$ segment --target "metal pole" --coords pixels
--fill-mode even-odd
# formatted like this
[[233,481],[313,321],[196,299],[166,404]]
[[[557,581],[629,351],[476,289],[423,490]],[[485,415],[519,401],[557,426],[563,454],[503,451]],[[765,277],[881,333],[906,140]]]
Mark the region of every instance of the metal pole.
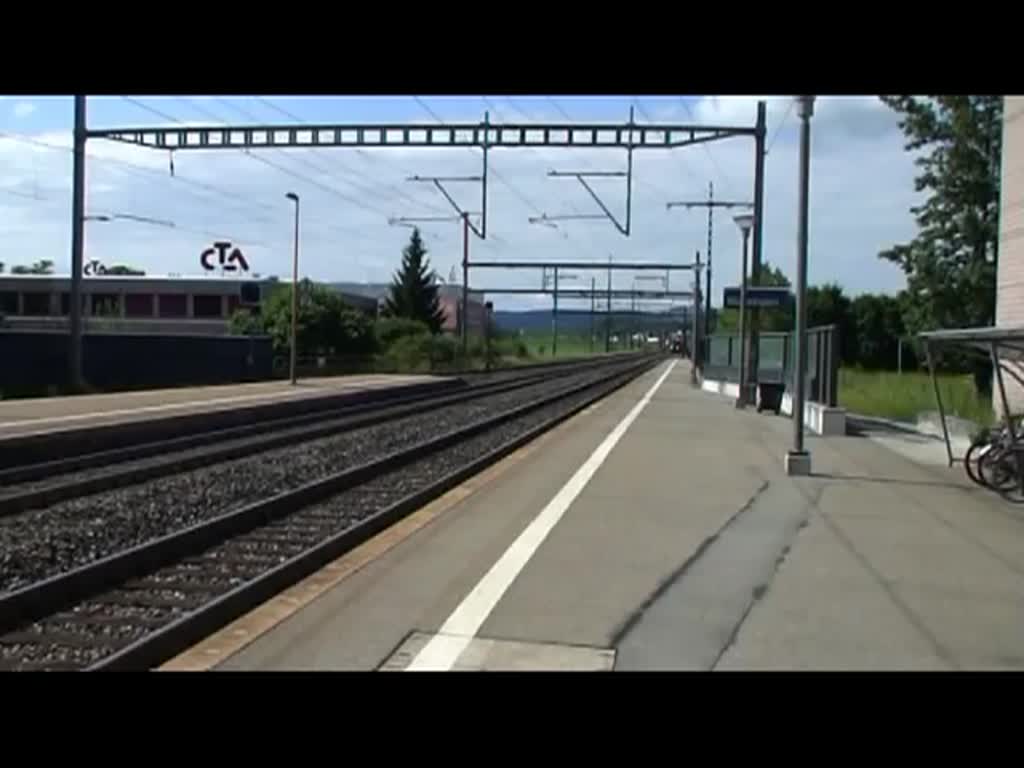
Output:
[[468,326],[469,322],[468,311],[469,236],[469,228],[468,213],[463,213],[463,263],[462,322],[461,333],[463,362],[465,363],[468,357]]
[[709,181],[708,212],[707,271],[707,277],[706,282],[707,290],[707,294],[705,298],[705,331],[710,334],[711,302],[712,280],[712,240],[713,218],[713,182]]
[[786,457],[786,467],[789,475],[810,475],[810,457],[804,446],[804,415],[806,396],[807,329],[806,294],[808,236],[810,130],[810,118],[813,113],[813,96],[797,97],[801,127],[799,173],[798,235],[796,302],[796,350],[794,372],[795,391],[793,401],[793,448]]
[[594,348],[594,320],[596,291],[596,278],[592,277],[591,299],[590,318],[590,340],[589,344],[590,354],[593,354]]
[[940,419],[943,428],[944,438],[948,460],[948,466],[952,467],[954,463],[946,421],[944,408],[939,387],[937,381],[935,368],[931,350],[931,345],[926,340],[925,345],[925,350],[926,360],[932,381],[937,404],[939,409]]
[[606,353],[610,352],[611,320],[611,302],[612,280],[612,271],[611,267],[612,257],[610,254],[609,259],[607,290],[607,303],[605,345],[605,349]]
[[554,358],[557,352],[558,327],[557,323],[558,303],[558,267],[554,267],[554,284],[553,303],[552,326],[552,358]]
[[693,354],[695,359],[691,361],[691,383],[696,386],[698,382],[697,371],[702,365],[702,359],[703,339],[701,333],[700,313],[701,305],[700,296],[701,268],[700,253],[697,249],[695,259],[695,265],[694,284],[696,289],[694,293],[694,315],[693,330],[695,342],[693,346]]
[[292,385],[296,385],[297,381],[296,367],[297,353],[297,317],[298,295],[298,260],[299,238],[299,199],[297,195],[292,194],[291,198],[295,204],[294,244],[293,257],[292,303],[291,336],[290,375]]
[[745,407],[747,394],[746,383],[746,369],[748,358],[746,340],[746,294],[749,229],[743,229],[743,237],[740,284],[739,333],[739,396],[736,401],[735,406],[741,409]]
[[[751,285],[755,287],[760,286],[763,249],[764,164],[766,129],[766,102],[760,100],[757,105],[757,115],[755,139],[755,173],[753,238],[751,260]],[[759,369],[759,349],[760,311],[758,307],[753,307],[751,311],[749,357],[748,371],[753,385],[757,385]]]
[[72,240],[69,321],[70,328],[69,373],[70,386],[75,392],[83,390],[82,343],[82,287],[84,252],[85,188],[86,100],[84,96],[74,96],[73,161]]
[[627,152],[627,186],[626,209],[626,218],[625,235],[628,237],[630,233],[631,223],[631,198],[632,180],[633,158],[633,144],[634,134],[633,130],[634,118],[634,108],[631,104],[629,123],[630,128],[629,135],[629,146]]
[[488,156],[489,130],[489,112],[485,112],[484,119],[484,138],[482,151],[483,155],[482,186],[482,208],[481,237],[486,239],[487,213],[487,198]]

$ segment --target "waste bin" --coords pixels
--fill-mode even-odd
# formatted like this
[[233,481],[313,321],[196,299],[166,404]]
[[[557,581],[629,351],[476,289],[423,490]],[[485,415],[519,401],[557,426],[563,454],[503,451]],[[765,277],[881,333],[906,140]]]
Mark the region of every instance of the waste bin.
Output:
[[761,412],[765,410],[770,410],[777,414],[781,411],[782,396],[784,392],[784,384],[757,383],[756,400],[757,412]]

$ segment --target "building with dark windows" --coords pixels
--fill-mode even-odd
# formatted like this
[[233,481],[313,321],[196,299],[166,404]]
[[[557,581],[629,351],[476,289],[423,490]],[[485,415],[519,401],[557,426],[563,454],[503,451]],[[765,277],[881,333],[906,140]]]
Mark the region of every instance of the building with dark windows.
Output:
[[[182,334],[227,334],[230,315],[240,306],[256,306],[278,283],[276,278],[204,276],[147,276],[97,275],[82,278],[82,308],[83,328],[88,331]],[[69,320],[71,281],[69,275],[0,274],[0,317],[5,328],[32,330],[67,330]]]
[[[268,277],[154,275],[150,276],[90,275],[82,279],[82,308],[83,328],[87,331],[217,335],[229,333],[229,318],[238,307],[257,307],[276,286],[290,286],[290,280]],[[71,280],[68,275],[0,274],[0,321],[4,328],[32,330],[68,330]],[[347,304],[373,317],[379,314],[390,288],[388,283],[327,283]],[[456,332],[459,327],[462,294],[459,286],[440,285],[440,302],[445,316],[444,331]],[[485,313],[482,293],[471,291],[469,299],[469,330],[482,330]]]

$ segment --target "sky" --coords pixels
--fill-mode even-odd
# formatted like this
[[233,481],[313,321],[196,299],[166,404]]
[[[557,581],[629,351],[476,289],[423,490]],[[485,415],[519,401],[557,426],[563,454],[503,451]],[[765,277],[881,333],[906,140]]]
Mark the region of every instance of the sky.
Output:
[[[286,192],[300,195],[300,275],[323,281],[389,281],[398,265],[412,229],[388,221],[397,217],[453,217],[456,212],[432,184],[407,181],[409,176],[476,176],[482,169],[479,149],[343,148],[178,151],[170,174],[169,152],[91,138],[87,146],[86,213],[93,216],[119,214],[151,219],[153,223],[119,219],[86,223],[85,260],[132,265],[152,274],[200,275],[199,254],[219,238],[241,247],[253,272],[290,279],[295,209]],[[706,199],[712,181],[717,199],[753,200],[754,140],[740,136],[685,148],[634,151],[631,235],[625,238],[608,219],[558,221],[554,227],[529,223],[530,217],[601,213],[577,179],[549,177],[548,171],[626,171],[626,151],[605,149],[494,149],[489,156],[487,240],[470,237],[470,260],[628,261],[690,263],[698,249],[706,261],[707,210],[665,206],[670,201]],[[89,128],[240,124],[477,122],[488,111],[492,122],[626,122],[632,105],[638,122],[753,126],[758,98],[767,101],[768,154],[765,160],[764,257],[795,282],[799,125],[792,97],[690,96],[494,96],[324,97],[174,96],[89,97]],[[915,235],[914,156],[906,151],[896,116],[875,97],[819,96],[812,121],[808,283],[838,282],[851,297],[864,292],[896,292],[905,285],[902,271],[876,254]],[[0,261],[8,267],[50,258],[59,274],[70,272],[72,97],[0,96]],[[719,209],[713,221],[713,304],[720,305],[723,286],[739,284],[742,238],[730,211]],[[433,268],[445,279],[462,261],[461,223],[451,220],[419,223]],[[482,270],[471,274],[471,288],[540,286],[541,272]],[[625,222],[625,178],[587,179],[617,220]],[[455,182],[445,186],[463,209],[480,210],[480,183]],[[549,307],[551,297],[493,296],[496,309]],[[687,291],[691,278],[677,271],[669,287]],[[561,282],[584,287],[593,273],[576,273]],[[629,288],[634,273],[616,273],[614,287]]]

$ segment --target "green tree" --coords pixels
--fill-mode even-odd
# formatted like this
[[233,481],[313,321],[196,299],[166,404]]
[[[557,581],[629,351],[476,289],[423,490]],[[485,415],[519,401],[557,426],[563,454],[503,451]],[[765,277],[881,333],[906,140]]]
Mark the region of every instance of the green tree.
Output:
[[[372,322],[362,313],[346,304],[338,294],[325,286],[313,283],[307,279],[299,283],[296,330],[297,352],[300,357],[362,355],[372,353],[376,349]],[[265,333],[271,336],[276,354],[284,354],[290,349],[292,289],[290,285],[281,285],[266,298],[257,316],[246,310],[237,310],[231,319],[232,332],[247,334]]]
[[[903,311],[900,298],[879,294],[862,294],[852,301],[850,309],[853,330],[856,340],[856,362],[867,369],[896,369],[898,357],[898,346],[906,331],[903,320]],[[910,357],[905,357],[909,368]],[[905,356],[909,350],[904,347]]]
[[145,271],[125,265],[116,264],[106,268],[105,275],[145,276]]
[[21,265],[16,265],[11,268],[11,274],[53,274],[53,262],[50,260],[40,260],[29,266]]
[[839,337],[840,359],[843,364],[850,365],[856,364],[858,360],[858,351],[856,329],[851,312],[851,300],[843,292],[842,287],[835,283],[828,283],[818,286],[809,286],[807,290],[807,324],[809,328],[831,325],[837,326]]
[[[999,96],[881,96],[882,101],[902,116],[899,125],[907,138],[907,151],[927,151],[915,161],[921,172],[915,182],[916,191],[929,193],[924,203],[911,209],[919,228],[917,236],[908,243],[897,245],[880,253],[879,257],[897,263],[907,276],[908,293],[905,319],[910,331],[987,326],[994,323],[996,266],[998,258],[998,220],[1003,97]],[[991,367],[986,361],[962,356],[947,356],[947,361],[973,370],[978,391],[988,393],[991,385]]]
[[435,334],[440,332],[444,319],[432,270],[426,257],[427,253],[418,229],[414,229],[408,245],[404,248],[401,268],[395,275],[385,307],[385,313],[389,316],[417,320],[423,323]]

